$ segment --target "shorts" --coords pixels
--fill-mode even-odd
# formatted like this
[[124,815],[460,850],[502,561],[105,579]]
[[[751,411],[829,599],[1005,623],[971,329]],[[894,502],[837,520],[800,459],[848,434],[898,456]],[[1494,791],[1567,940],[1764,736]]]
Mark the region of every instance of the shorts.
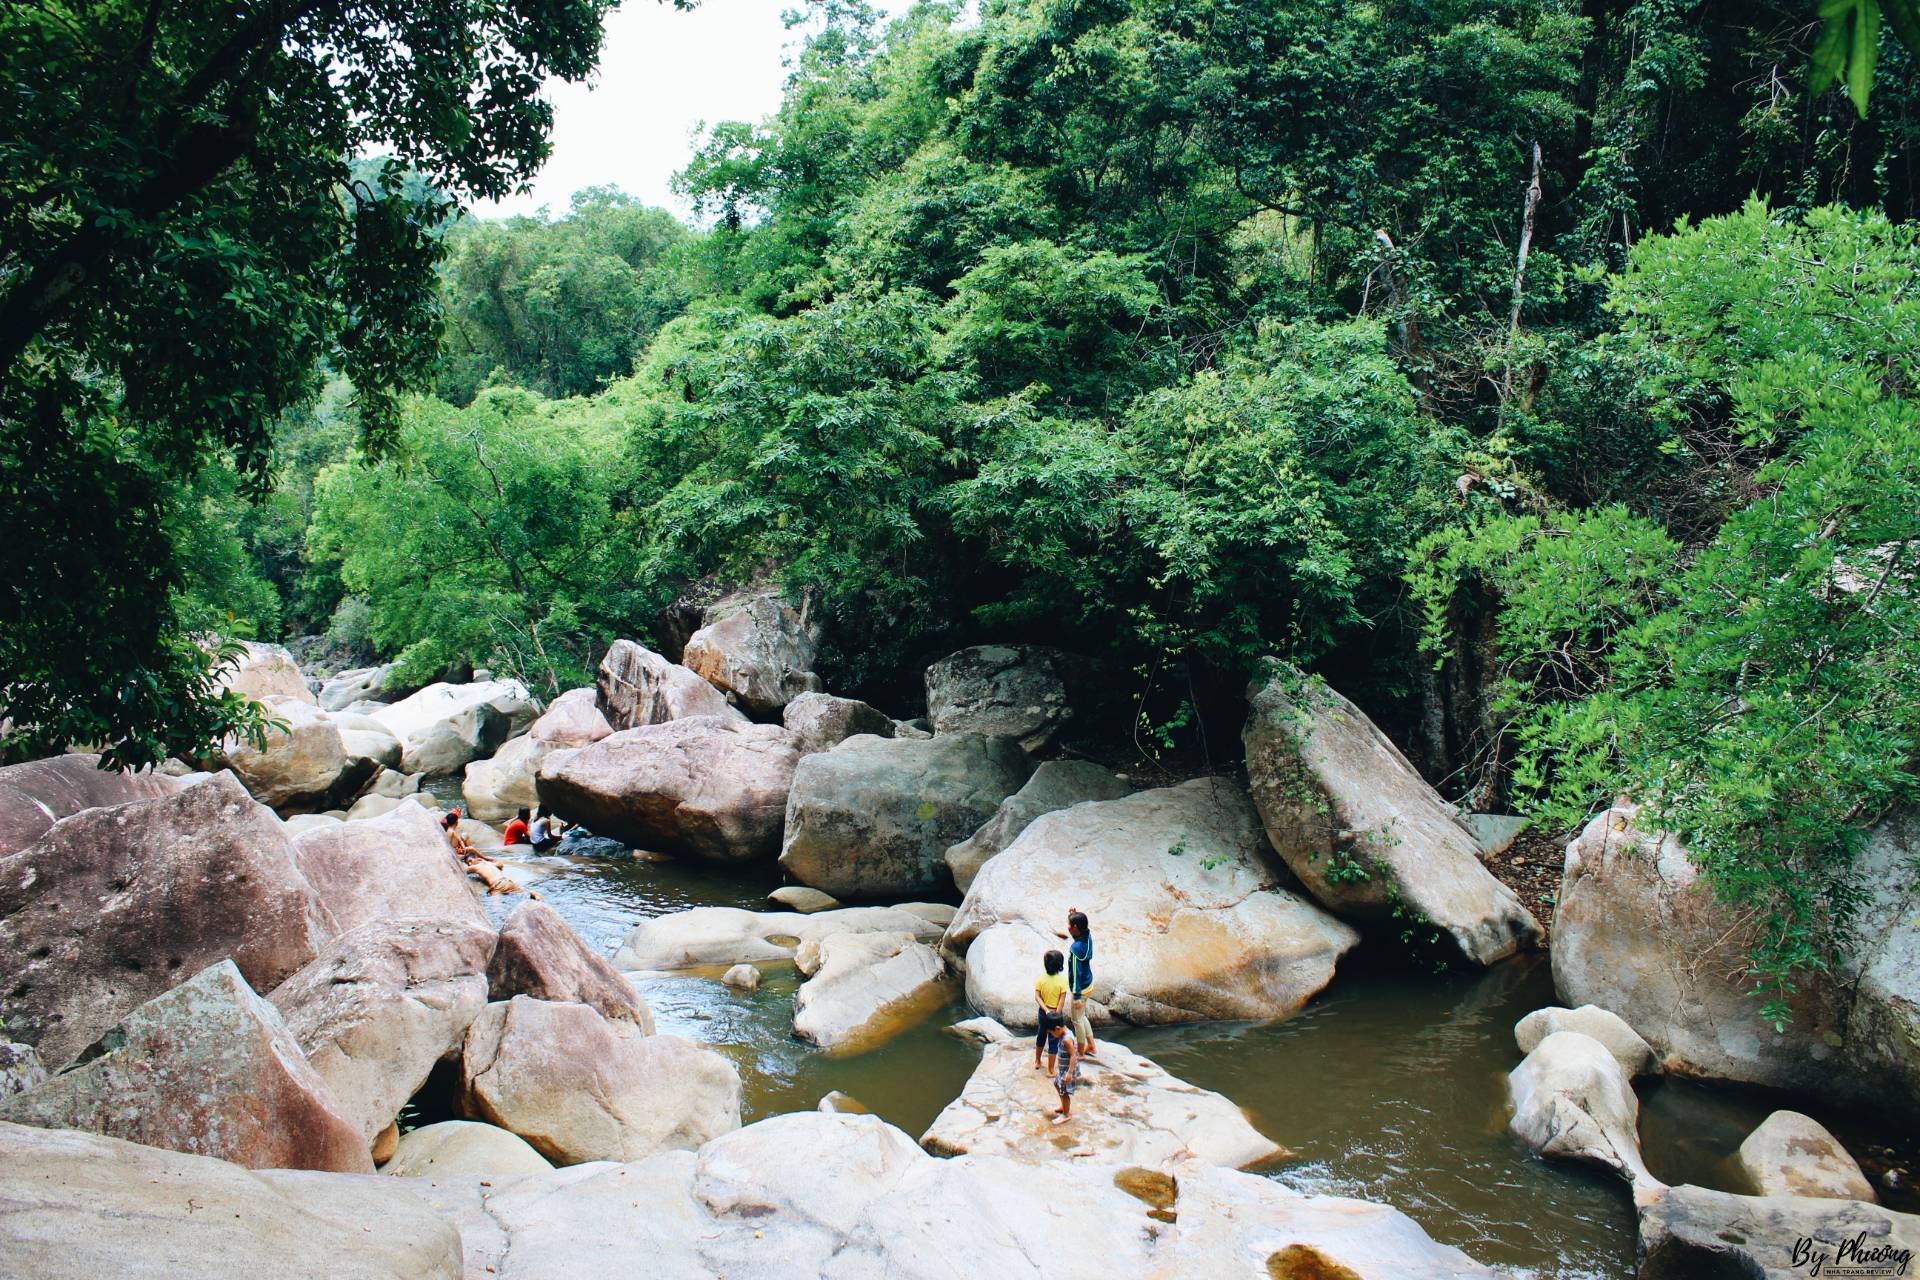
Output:
[[1042,1010],[1038,1015],[1035,1043],[1037,1051],[1056,1052],[1050,1044],[1049,1031],[1051,1027],[1064,1024],[1064,1019],[1059,1015]]
[[1074,1093],[1077,1082],[1078,1073],[1077,1066],[1071,1070],[1061,1070],[1054,1075],[1054,1086],[1058,1095],[1063,1099],[1070,1097]]

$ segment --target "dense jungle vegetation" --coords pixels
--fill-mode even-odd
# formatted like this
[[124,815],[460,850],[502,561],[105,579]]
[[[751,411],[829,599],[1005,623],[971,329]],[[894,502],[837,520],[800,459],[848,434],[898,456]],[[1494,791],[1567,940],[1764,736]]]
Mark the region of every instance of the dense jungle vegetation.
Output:
[[[5,154],[5,462],[8,754],[104,740],[136,764],[246,724],[247,710],[214,697],[194,632],[268,638],[327,632],[348,652],[396,658],[416,677],[491,665],[546,691],[584,682],[611,637],[652,634],[664,608],[715,583],[774,576],[825,619],[829,686],[904,711],[926,660],[985,637],[1052,642],[1097,660],[1129,748],[1193,768],[1232,757],[1247,679],[1270,653],[1316,669],[1380,717],[1450,794],[1571,823],[1620,790],[1649,803],[1770,926],[1758,974],[1775,987],[1821,956],[1847,891],[1835,872],[1875,815],[1915,796],[1920,719],[1920,417],[1913,396],[1920,351],[1920,97],[1910,3],[1694,0],[995,0],[921,4],[888,25],[860,2],[815,4],[776,115],[715,126],[679,180],[699,226],[597,188],[551,219],[470,220],[456,203],[508,190],[543,154],[539,74],[586,74],[603,5],[318,5],[235,55],[220,89],[179,82],[217,31],[174,31],[169,75],[80,75],[57,23],[9,29],[6,75],[32,84],[49,127]],[[57,323],[23,330],[13,287],[74,242],[112,266]],[[464,27],[466,59],[403,61],[369,34],[380,22],[430,44]],[[153,51],[133,15],[112,36],[129,60]]]

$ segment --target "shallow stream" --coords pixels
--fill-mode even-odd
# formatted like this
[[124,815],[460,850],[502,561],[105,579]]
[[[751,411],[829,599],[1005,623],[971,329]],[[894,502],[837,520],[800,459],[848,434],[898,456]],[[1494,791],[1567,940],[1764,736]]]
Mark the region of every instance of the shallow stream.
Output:
[[[1519,1060],[1511,1028],[1526,1012],[1557,1002],[1545,956],[1518,959],[1485,972],[1420,973],[1385,958],[1349,956],[1329,990],[1295,1017],[1278,1023],[1115,1030],[1116,1038],[1181,1077],[1239,1102],[1261,1130],[1296,1154],[1268,1174],[1300,1190],[1356,1196],[1392,1205],[1415,1218],[1429,1234],[1487,1263],[1536,1280],[1619,1280],[1634,1274],[1635,1223],[1625,1183],[1533,1158],[1505,1132],[1504,1077]],[[958,998],[868,1052],[838,1057],[814,1050],[791,1037],[792,970],[765,965],[758,994],[745,998],[722,987],[715,973],[651,979],[641,985],[660,1029],[706,1042],[735,1058],[743,1073],[747,1120],[815,1107],[822,1095],[837,1089],[916,1137],[961,1089],[978,1060],[977,1050],[943,1028],[971,1013]],[[542,858],[542,893],[592,945],[610,956],[634,921],[701,904],[766,909],[765,894],[779,883],[774,867],[721,871],[617,856]],[[1776,1106],[1794,1105],[1824,1121],[1858,1155],[1890,1138],[1862,1119],[1741,1091],[1658,1080],[1641,1084],[1644,1155],[1660,1178],[1736,1190],[1725,1163],[1747,1133]],[[490,902],[502,914],[520,898]]]

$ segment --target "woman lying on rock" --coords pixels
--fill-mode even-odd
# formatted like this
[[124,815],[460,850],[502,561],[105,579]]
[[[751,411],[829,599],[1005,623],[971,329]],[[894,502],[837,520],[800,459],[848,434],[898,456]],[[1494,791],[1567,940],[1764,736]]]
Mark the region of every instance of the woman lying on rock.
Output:
[[[481,853],[459,829],[461,814],[457,808],[445,814],[441,820],[452,851],[465,870],[483,883],[490,893],[513,893],[522,891],[520,886],[507,875],[504,864]],[[536,891],[529,891],[529,897],[537,900],[542,896]]]

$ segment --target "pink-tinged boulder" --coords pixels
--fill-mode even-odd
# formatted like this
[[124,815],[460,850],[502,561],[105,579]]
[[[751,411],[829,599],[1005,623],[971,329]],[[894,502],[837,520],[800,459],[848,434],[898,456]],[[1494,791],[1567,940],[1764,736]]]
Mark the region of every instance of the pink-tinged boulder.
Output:
[[367,1140],[304,1057],[274,1007],[254,993],[231,961],[222,961],[130,1013],[66,1070],[0,1106],[0,1119],[52,1128],[77,1129],[140,1143],[224,1159],[252,1168],[287,1167],[371,1173]]
[[729,718],[698,716],[622,731],[588,747],[547,758],[540,767],[540,803],[594,831],[646,849],[718,862],[736,862],[773,857],[779,849],[789,792],[800,753],[784,728]]
[[1314,897],[1330,910],[1346,918],[1387,925],[1409,913],[1450,936],[1464,958],[1484,966],[1541,943],[1544,931],[1513,891],[1492,876],[1481,863],[1478,841],[1377,726],[1347,698],[1289,668],[1249,687],[1250,712],[1243,734],[1251,791],[1273,847]]
[[647,1035],[631,1023],[612,1023],[584,1004],[541,1001],[523,996],[488,1006],[470,1027],[464,1051],[461,1109],[466,1117],[492,1123],[520,1135],[557,1166],[596,1160],[635,1161],[663,1150],[692,1150],[713,1137],[740,1127],[741,1081],[734,1065],[716,1052],[675,1036]]
[[289,698],[309,704],[317,704],[317,698],[310,689],[295,660],[285,647],[243,640],[239,645],[239,653],[217,673],[221,686],[261,702],[278,697]]
[[231,957],[249,982],[270,990],[312,959],[339,928],[298,864],[279,818],[250,797],[233,775],[224,773],[169,796],[83,812],[54,825],[39,842],[0,858],[0,972],[8,975],[0,1006],[8,1037],[34,1045],[48,1068],[57,1070],[131,1011],[219,960]]
[[86,1134],[0,1123],[0,1272],[40,1280],[276,1280],[322,1276],[338,1280],[461,1280],[464,1250],[458,1228],[397,1187],[375,1178],[301,1171],[252,1172],[230,1162]]
[[650,1009],[623,975],[589,947],[555,910],[543,902],[529,900],[513,910],[501,927],[487,974],[489,999],[503,1002],[519,994],[547,1001],[584,1003],[611,1021],[630,1021],[648,1035],[655,1029]]
[[712,716],[745,720],[745,716],[730,704],[722,692],[695,673],[630,640],[615,640],[600,664],[597,681],[598,707],[614,731],[636,728],[692,716]]
[[811,670],[817,655],[817,634],[802,612],[796,610],[776,591],[760,590],[729,594],[705,610],[703,626],[688,639],[682,659],[685,666],[728,695],[729,699],[756,715],[772,716],[800,694],[821,689],[821,679]]
[[367,923],[332,941],[320,956],[273,991],[270,998],[315,1071],[368,1142],[391,1123],[402,1106],[421,1088],[436,1062],[460,1048],[467,1029],[489,998],[485,972],[496,940],[490,930],[478,923],[427,919],[400,919]]
[[420,804],[409,801],[378,817],[303,830],[293,841],[294,858],[341,929],[351,929],[370,922],[394,918],[419,917],[487,924],[486,914],[434,816]]
[[576,688],[560,694],[530,728],[528,735],[550,747],[561,748],[585,747],[608,736],[615,731],[597,704],[597,691],[591,688]]
[[120,772],[98,768],[100,757],[92,754],[68,754],[0,768],[0,855],[13,852],[39,840],[55,822],[88,809],[100,808],[170,795],[182,789],[180,780],[151,770]]

